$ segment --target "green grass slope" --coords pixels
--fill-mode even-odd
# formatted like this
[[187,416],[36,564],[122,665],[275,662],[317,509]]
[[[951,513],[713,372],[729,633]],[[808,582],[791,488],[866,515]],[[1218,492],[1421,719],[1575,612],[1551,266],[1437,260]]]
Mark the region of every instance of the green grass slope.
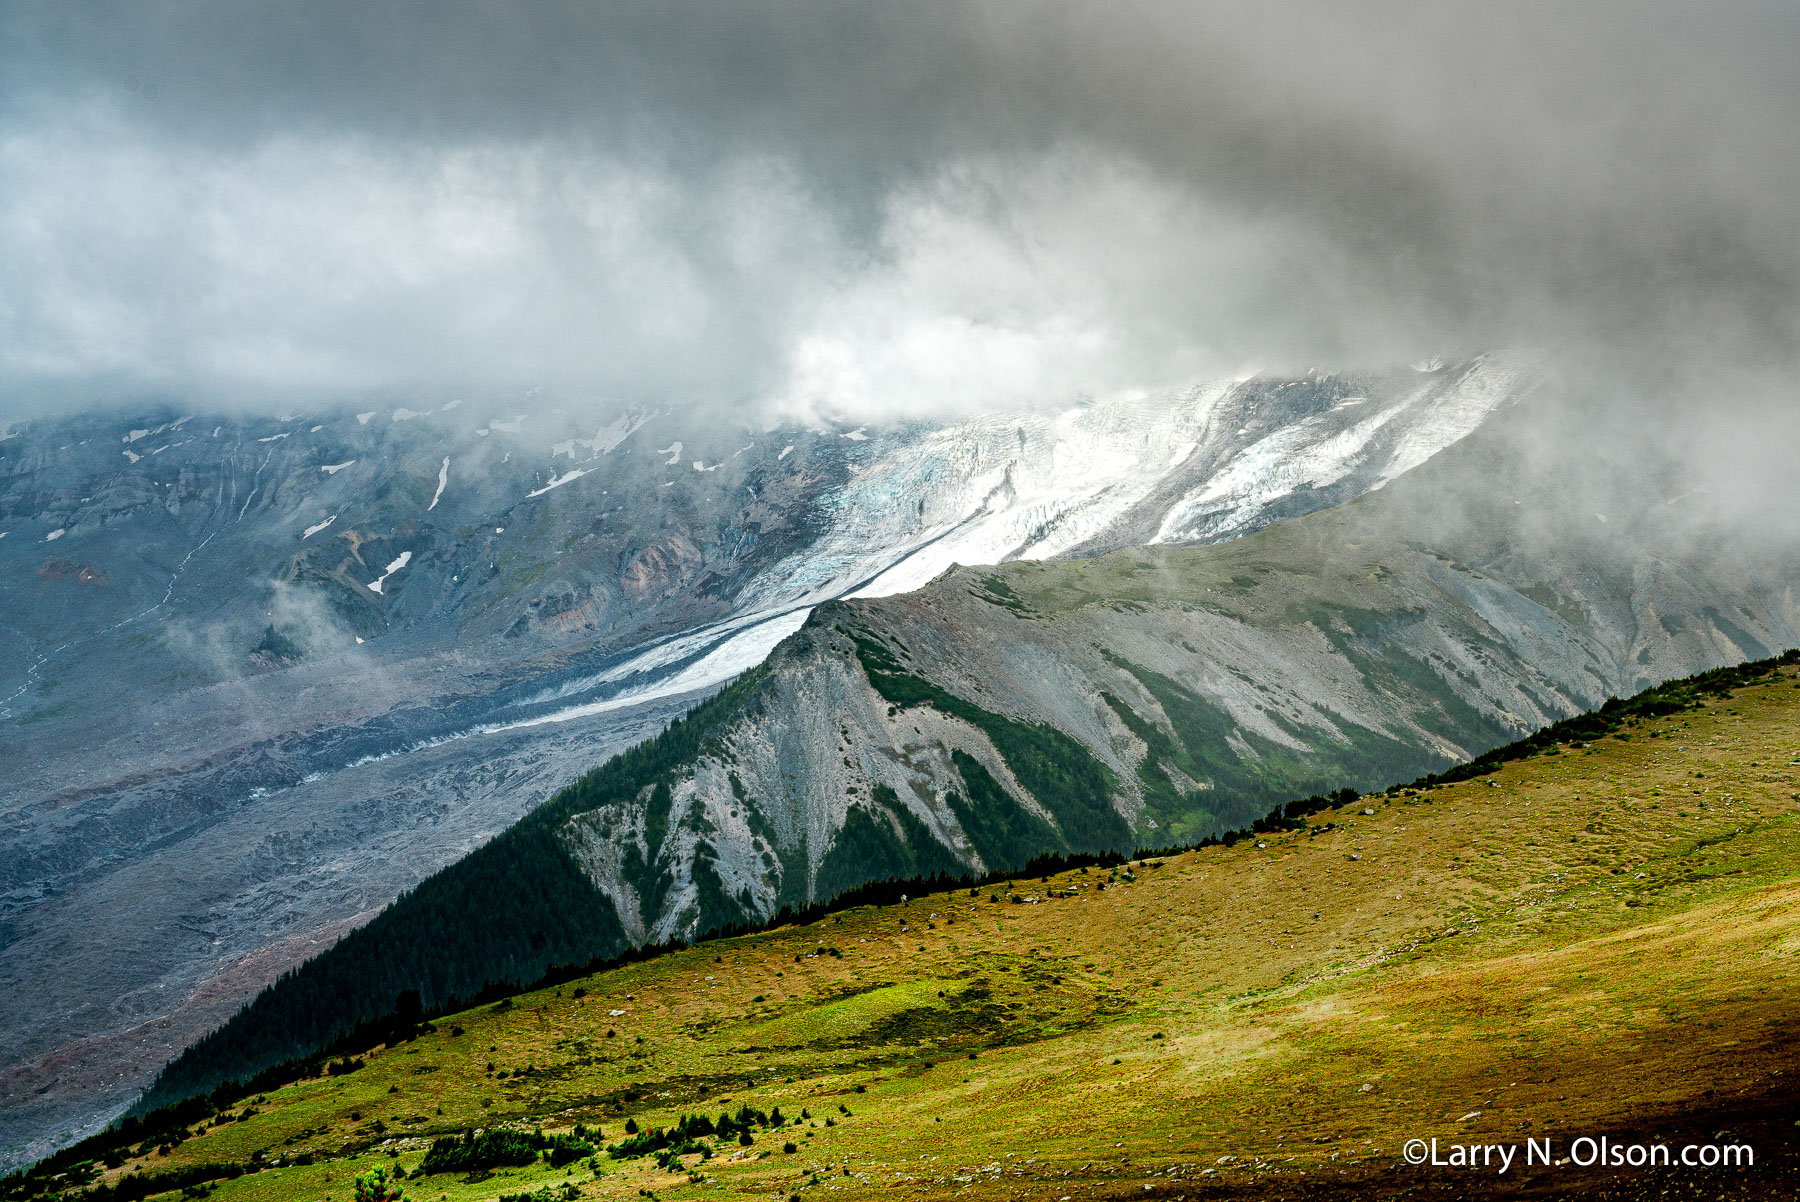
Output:
[[[359,1051],[355,1061],[237,1102],[61,1175],[8,1183],[9,1198],[63,1189],[101,1200],[208,1191],[222,1202],[350,1198],[354,1175],[377,1166],[405,1173],[409,1199],[960,1197],[966,1199],[1564,1197],[1762,1199],[1795,1196],[1800,1039],[1800,675],[1791,664],[1710,677],[1569,725],[1442,782],[1358,798],[1257,836],[1135,862],[945,890],[690,948],[440,1018],[433,1029]],[[1601,1169],[1566,1163],[1579,1136],[1634,1143],[1751,1146],[1754,1168]],[[1406,1165],[1401,1148],[1414,1137],[1463,1146],[1549,1140],[1563,1164],[1482,1172]]]

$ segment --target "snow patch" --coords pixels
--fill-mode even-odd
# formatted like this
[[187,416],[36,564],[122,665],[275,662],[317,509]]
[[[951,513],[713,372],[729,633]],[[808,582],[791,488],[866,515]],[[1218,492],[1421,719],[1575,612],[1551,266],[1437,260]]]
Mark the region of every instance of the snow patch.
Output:
[[783,459],[794,450],[794,446],[790,444],[784,447],[777,457],[778,461]]
[[461,398],[457,398],[447,402],[440,408],[440,412],[447,412],[452,411],[459,407],[463,402]]
[[378,411],[369,411],[356,414],[356,418],[359,425],[365,425],[378,414]]
[[555,444],[552,448],[552,456],[565,455],[574,459],[576,447],[587,447],[589,459],[608,454],[657,415],[657,411],[642,412],[629,413],[616,419],[608,425],[600,428],[591,439],[574,438]]
[[567,473],[560,476],[554,476],[546,485],[527,494],[528,499],[539,496],[585,475],[592,469],[572,469]]
[[388,564],[382,576],[370,583],[369,587],[373,592],[382,593],[384,581],[403,568],[409,563],[412,553],[408,551],[404,551]]
[[592,445],[597,454],[608,454],[658,414],[655,410],[639,414],[625,414],[597,433]]
[[684,444],[678,439],[668,447],[656,450],[656,454],[667,454],[671,457],[665,463],[672,466],[680,460]]
[[289,437],[292,432],[284,432],[279,434],[267,437],[257,439],[256,441],[260,443],[269,443]]
[[49,542],[54,541],[62,537],[66,532],[66,528],[57,528],[47,534],[44,541]]
[[337,514],[333,514],[321,522],[306,528],[302,536],[303,541],[308,538],[332,525],[335,521]]
[[842,435],[843,438],[853,441],[865,441],[869,439],[862,426],[855,430]]
[[705,472],[716,471],[723,464],[715,464],[710,467],[704,465],[703,460],[695,460],[692,464],[693,470],[697,472]]
[[130,463],[134,464],[140,461],[142,457],[128,449],[126,449],[121,452],[128,459]]
[[332,465],[321,465],[320,470],[329,475],[334,475],[338,472],[354,464],[356,460],[352,460]]
[[414,411],[405,407],[399,407],[392,414],[391,421],[396,423],[429,415],[424,411]]
[[510,433],[516,433],[520,431],[528,415],[521,414],[505,421],[495,420],[490,420],[489,427],[494,430]]
[[446,456],[442,462],[434,495],[428,507],[428,512],[437,505],[446,487],[450,462],[450,457]]

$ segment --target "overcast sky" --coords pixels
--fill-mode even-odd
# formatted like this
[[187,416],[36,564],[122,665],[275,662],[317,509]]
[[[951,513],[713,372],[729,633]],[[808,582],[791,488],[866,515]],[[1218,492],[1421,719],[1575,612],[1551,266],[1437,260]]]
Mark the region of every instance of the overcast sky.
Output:
[[376,394],[530,388],[594,405],[704,403],[865,419],[1168,389],[1251,368],[1356,367],[1518,344],[1655,364],[1645,374],[1702,374],[1727,363],[1776,379],[1792,365],[1800,272],[1800,5],[1331,3],[1327,4],[578,3],[138,2],[0,4],[0,407],[16,411],[155,397],[253,405]]

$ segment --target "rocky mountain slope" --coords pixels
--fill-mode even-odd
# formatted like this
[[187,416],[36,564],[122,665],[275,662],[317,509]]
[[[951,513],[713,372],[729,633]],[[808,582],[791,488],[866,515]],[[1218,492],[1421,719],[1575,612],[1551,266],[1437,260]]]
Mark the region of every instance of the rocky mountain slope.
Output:
[[[0,441],[0,756],[0,991],[16,1003],[0,1009],[0,1146],[15,1158],[106,1121],[165,1060],[271,980],[605,759],[762,658],[822,601],[912,588],[955,563],[1088,554],[1126,543],[1220,540],[1375,489],[1469,432],[1530,385],[1524,362],[1497,355],[1473,363],[1360,377],[1249,378],[1164,397],[904,428],[740,429],[713,419],[644,412],[596,418],[541,402],[442,401],[256,418],[170,411],[6,425]],[[645,905],[646,930],[665,920]]]
[[1585,496],[1569,472],[1522,457],[1516,432],[1496,426],[1361,500],[1212,547],[1129,549],[1090,559],[951,570],[914,594],[825,604],[758,669],[651,743],[602,767],[282,983],[172,1067],[151,1100],[164,1101],[313,1046],[348,1022],[382,1013],[404,987],[437,1004],[497,979],[528,979],[548,965],[766,919],[873,879],[1016,870],[1034,854],[1191,843],[1314,792],[1413,778],[1650,682],[1800,643],[1800,558],[1790,550],[1765,560],[1686,520],[1680,505],[1644,504],[1614,520],[1574,508]]

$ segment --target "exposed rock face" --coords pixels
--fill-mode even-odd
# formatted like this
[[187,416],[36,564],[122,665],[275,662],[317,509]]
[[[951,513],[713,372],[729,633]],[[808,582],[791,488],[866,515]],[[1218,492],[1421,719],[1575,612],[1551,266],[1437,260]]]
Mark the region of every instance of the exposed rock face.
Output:
[[38,566],[37,573],[40,578],[52,581],[72,581],[80,584],[105,585],[110,581],[104,569],[63,559],[51,559]]
[[[1682,528],[1645,526],[1626,534],[1543,533],[1536,519],[1563,508],[1549,495],[1518,509],[1507,493],[1455,529],[1428,513],[1449,481],[1465,495],[1478,455],[1460,449],[1383,493],[1216,548],[1130,550],[1091,560],[952,571],[915,594],[826,605],[770,658],[768,674],[700,757],[669,776],[665,802],[650,790],[603,816],[604,828],[628,832],[653,821],[669,831],[635,879],[612,868],[592,878],[645,938],[690,936],[723,922],[755,921],[888,873],[1009,869],[1037,851],[1182,844],[1247,822],[1286,800],[1350,784],[1369,789],[1424,773],[1653,682],[1800,644],[1800,556],[1762,563]],[[1029,760],[1041,751],[1087,765],[1104,786],[1105,813],[1095,813]],[[594,814],[571,816],[560,834],[584,865],[596,863]]]
[[635,601],[664,600],[673,596],[689,583],[704,561],[702,550],[689,539],[672,532],[656,540],[635,555],[621,576],[620,583],[625,593]]

